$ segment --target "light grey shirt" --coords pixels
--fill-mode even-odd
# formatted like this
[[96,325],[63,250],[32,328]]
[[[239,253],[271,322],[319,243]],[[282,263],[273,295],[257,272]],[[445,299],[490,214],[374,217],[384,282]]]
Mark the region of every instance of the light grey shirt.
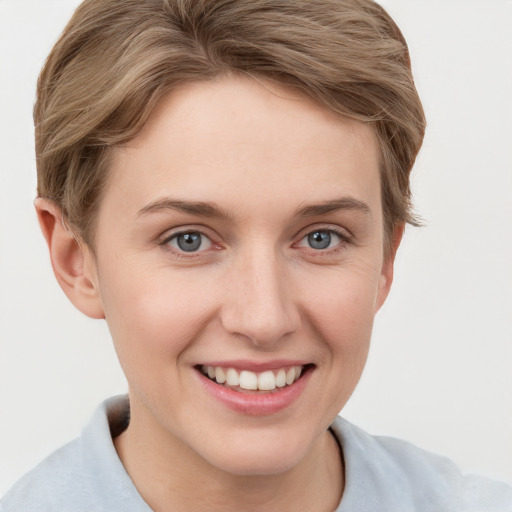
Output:
[[[512,512],[512,487],[474,475],[463,475],[450,460],[426,452],[406,442],[386,437],[373,437],[341,418],[337,418],[331,428],[343,450],[346,482],[342,500],[336,512]],[[129,413],[128,397],[114,397],[104,402],[96,411],[80,437],[55,452],[19,481],[0,502],[0,512],[151,512],[150,508],[139,494],[117,455],[112,439],[126,427]]]

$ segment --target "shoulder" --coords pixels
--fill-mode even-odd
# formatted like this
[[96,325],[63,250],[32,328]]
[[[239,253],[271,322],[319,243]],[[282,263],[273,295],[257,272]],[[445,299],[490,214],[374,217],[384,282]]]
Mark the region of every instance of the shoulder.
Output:
[[341,418],[337,418],[332,427],[343,449],[346,467],[346,488],[342,504],[342,511],[353,509],[354,503],[360,508],[364,503],[367,511],[374,510],[370,502],[366,503],[370,495],[374,503],[379,503],[375,510],[396,512],[400,510],[430,512],[512,512],[512,487],[504,483],[494,481],[475,475],[463,475],[457,466],[449,459],[423,450],[405,441],[389,437],[372,436]]
[[110,399],[99,406],[80,437],[56,451],[19,481],[0,502],[0,512],[150,512],[149,508],[137,491],[125,470],[117,454],[112,438],[125,428],[129,410],[128,397],[121,396]]
[[[28,473],[20,480],[14,486],[0,502],[0,512],[22,511],[33,512],[47,512],[51,510],[72,510],[81,511],[80,505],[88,493],[83,481],[83,467],[82,452],[79,439],[76,439],[55,452]],[[72,504],[68,501],[73,497]]]

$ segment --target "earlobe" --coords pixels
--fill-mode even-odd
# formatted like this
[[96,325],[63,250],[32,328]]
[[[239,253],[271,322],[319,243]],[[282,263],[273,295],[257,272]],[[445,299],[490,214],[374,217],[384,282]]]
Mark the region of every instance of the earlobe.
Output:
[[78,241],[64,221],[61,209],[51,201],[43,198],[36,198],[35,205],[40,226],[49,248],[51,261],[54,273],[59,284],[66,295],[75,306],[86,315],[92,318],[104,318],[103,306],[98,288],[98,284],[93,255],[85,244]]
[[382,307],[390,291],[394,273],[394,263],[397,251],[402,239],[405,228],[405,223],[400,223],[395,226],[390,249],[389,254],[386,255],[382,266],[375,311],[376,312]]

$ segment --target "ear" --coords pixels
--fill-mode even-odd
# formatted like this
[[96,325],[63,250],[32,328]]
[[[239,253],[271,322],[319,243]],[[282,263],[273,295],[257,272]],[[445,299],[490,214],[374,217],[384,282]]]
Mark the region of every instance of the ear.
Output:
[[393,281],[394,269],[394,263],[397,251],[402,239],[405,228],[405,223],[399,223],[394,227],[389,254],[385,254],[380,276],[379,281],[379,287],[377,296],[375,312],[377,312],[383,305],[390,291],[391,285]]
[[54,273],[59,284],[66,295],[75,306],[86,315],[92,318],[104,318],[104,312],[99,290],[94,256],[85,243],[78,241],[64,221],[61,209],[51,201],[41,198],[36,198],[35,205],[40,226],[49,248],[51,261]]

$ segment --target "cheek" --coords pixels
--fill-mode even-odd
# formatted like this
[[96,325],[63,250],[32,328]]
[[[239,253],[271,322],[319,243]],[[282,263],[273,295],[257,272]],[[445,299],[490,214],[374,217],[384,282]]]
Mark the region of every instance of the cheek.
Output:
[[376,292],[376,279],[368,279],[368,273],[337,272],[324,279],[316,278],[308,300],[303,302],[303,315],[311,329],[309,339],[316,341],[320,373],[325,377],[322,392],[314,407],[317,414],[327,418],[327,425],[343,409],[358,383],[365,366],[369,349],[374,316],[374,304]]
[[366,301],[362,296],[353,296],[341,292],[337,295],[331,296],[329,303],[322,303],[318,309],[316,325],[322,340],[328,348],[329,358],[327,362],[334,380],[343,381],[343,386],[340,386],[340,390],[349,388],[358,381],[365,365],[368,354],[374,318],[371,297],[367,297]]
[[307,286],[310,291],[303,303],[303,307],[307,315],[318,330],[324,334],[324,338],[328,340],[333,350],[349,350],[356,349],[362,341],[368,339],[371,333],[375,311],[376,298],[378,294],[379,276],[375,269],[368,266],[347,270],[337,270],[322,276],[316,275]]
[[207,289],[200,285],[201,279],[191,280],[188,275],[177,275],[168,271],[153,271],[125,272],[112,269],[108,274],[108,279],[103,281],[102,293],[107,321],[121,363],[125,369],[141,367],[149,363],[163,366],[176,363],[180,353],[190,346],[204,327],[214,308]]

